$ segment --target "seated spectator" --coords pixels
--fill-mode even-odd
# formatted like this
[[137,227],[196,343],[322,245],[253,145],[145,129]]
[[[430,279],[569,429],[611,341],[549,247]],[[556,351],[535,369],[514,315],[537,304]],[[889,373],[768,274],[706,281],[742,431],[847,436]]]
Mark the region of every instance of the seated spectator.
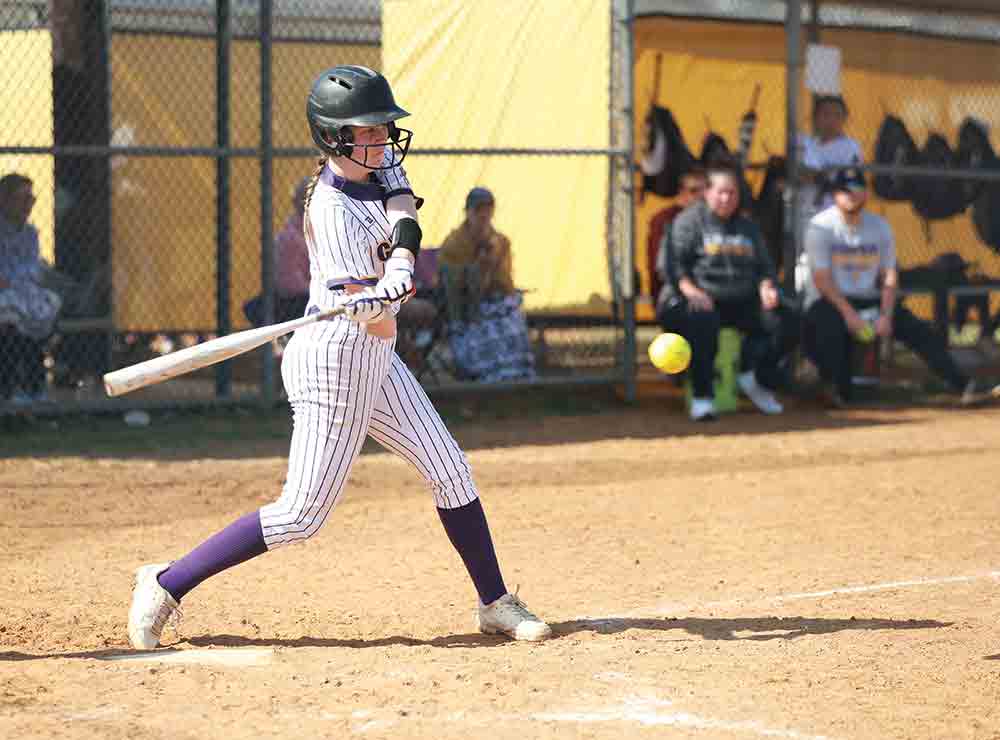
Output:
[[[282,322],[303,316],[308,303],[310,276],[309,255],[303,228],[306,188],[311,178],[306,177],[297,184],[292,193],[292,211],[281,230],[274,238],[275,274],[274,322]],[[264,324],[262,296],[257,296],[244,304],[244,311],[251,323],[258,327]]]
[[799,254],[796,272],[796,289],[800,294],[804,291],[808,273],[803,245],[805,232],[812,218],[817,214],[833,205],[833,194],[829,177],[823,168],[863,164],[863,151],[858,141],[844,133],[849,114],[846,101],[839,95],[814,95],[812,103],[813,135],[800,135],[798,142],[800,151],[800,178],[803,184],[799,192],[800,211],[799,216]]
[[40,258],[38,232],[28,220],[35,202],[32,180],[20,174],[9,174],[0,179],[0,401],[30,402],[44,399],[46,395],[46,373],[43,354],[45,340],[51,335],[61,304],[58,295],[40,286],[44,265]]
[[522,309],[522,296],[513,283],[510,239],[494,228],[495,198],[487,188],[477,187],[471,190],[466,198],[465,221],[450,233],[441,246],[438,259],[446,273],[446,291],[449,315],[449,335],[459,374],[470,379],[487,382],[535,377],[534,358]]
[[[867,190],[865,176],[859,169],[840,170],[833,179],[834,205],[814,216],[805,235],[810,279],[806,287],[806,314],[803,340],[806,353],[818,368],[827,399],[832,405],[841,406],[853,399],[852,359],[857,337],[871,342],[876,337],[899,340],[919,356],[958,394],[963,405],[986,398],[986,392],[960,370],[947,349],[946,341],[897,301],[896,293],[898,276],[893,233],[887,221],[865,209]],[[875,314],[871,321],[863,315],[869,312]]]
[[684,209],[703,198],[706,184],[704,171],[699,167],[695,167],[681,176],[678,193],[672,204],[655,214],[650,222],[647,244],[647,265],[651,283],[651,297],[656,303],[667,277],[667,259],[670,253],[664,243],[670,232],[670,227],[674,220]]
[[671,251],[670,260],[677,284],[662,292],[656,316],[664,329],[684,335],[692,346],[691,377],[693,392],[690,413],[692,420],[703,421],[715,418],[714,389],[714,369],[720,327],[731,327],[745,333],[736,385],[765,414],[780,414],[784,408],[770,391],[779,384],[778,366],[783,354],[784,339],[794,334],[793,318],[780,302],[773,267],[756,225],[739,213],[739,174],[735,169],[715,165],[708,170],[705,200],[688,208],[675,219],[668,244]]

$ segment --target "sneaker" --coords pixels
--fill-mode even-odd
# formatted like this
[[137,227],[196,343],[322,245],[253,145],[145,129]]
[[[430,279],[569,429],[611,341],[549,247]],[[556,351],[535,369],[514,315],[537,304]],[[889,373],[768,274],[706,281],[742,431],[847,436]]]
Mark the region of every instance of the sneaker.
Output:
[[692,398],[690,406],[690,418],[694,421],[712,421],[716,419],[717,415],[713,398]]
[[991,398],[996,398],[1000,397],[1000,385],[991,389],[980,381],[973,379],[968,381],[960,396],[959,401],[962,406],[972,406],[982,403]]
[[529,611],[515,593],[508,593],[488,605],[478,605],[478,624],[480,632],[487,634],[504,634],[516,640],[539,641],[549,638],[552,634],[551,627]]
[[848,405],[843,396],[837,388],[831,384],[824,383],[819,387],[818,396],[822,404],[830,408],[837,409],[843,409]]
[[129,614],[128,630],[130,642],[134,648],[141,650],[152,650],[159,646],[160,639],[164,626],[172,617],[176,623],[180,615],[179,603],[158,583],[157,576],[169,567],[169,562],[139,567],[136,571],[132,603]]
[[802,385],[813,385],[821,382],[821,378],[819,370],[813,361],[803,355],[800,359],[798,364],[795,369],[794,375],[796,382]]
[[742,391],[762,413],[770,415],[782,414],[783,406],[770,391],[758,384],[754,371],[747,371],[737,376],[737,384]]

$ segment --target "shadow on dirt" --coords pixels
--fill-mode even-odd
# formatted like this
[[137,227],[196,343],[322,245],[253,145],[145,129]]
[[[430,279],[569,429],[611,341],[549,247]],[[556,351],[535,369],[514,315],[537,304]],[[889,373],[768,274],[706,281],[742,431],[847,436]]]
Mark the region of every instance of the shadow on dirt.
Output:
[[616,634],[630,630],[665,631],[680,630],[707,640],[790,640],[811,635],[829,634],[849,630],[902,630],[949,628],[953,623],[934,620],[900,620],[869,618],[865,619],[851,617],[846,619],[790,617],[703,618],[690,617],[686,618],[608,618],[575,620],[552,624],[553,631],[560,637],[588,631],[600,634]]
[[[612,635],[631,630],[668,632],[680,631],[709,640],[790,640],[812,635],[821,635],[854,630],[913,630],[946,628],[954,623],[934,620],[900,620],[869,618],[853,618],[839,619],[796,617],[689,618],[609,618],[570,620],[551,624],[556,639],[586,632],[602,635]],[[225,634],[187,637],[157,652],[176,650],[178,645],[188,645],[199,648],[248,648],[252,647],[368,649],[394,646],[448,648],[484,648],[501,646],[509,642],[504,637],[474,633],[468,633],[424,639],[396,635],[373,639],[351,639],[316,637],[280,638],[253,637]],[[31,654],[14,651],[0,652],[0,663],[48,659],[107,659],[131,657],[141,657],[141,653],[122,649],[101,650],[44,654]],[[999,654],[984,658],[990,660],[1000,660]]]

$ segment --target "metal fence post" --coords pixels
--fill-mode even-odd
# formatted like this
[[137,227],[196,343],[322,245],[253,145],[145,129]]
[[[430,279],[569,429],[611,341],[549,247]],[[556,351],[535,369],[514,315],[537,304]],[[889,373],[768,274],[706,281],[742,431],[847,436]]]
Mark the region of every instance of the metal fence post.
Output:
[[[216,158],[216,224],[216,267],[217,333],[221,336],[231,332],[230,304],[231,286],[230,181],[230,128],[229,121],[230,99],[231,14],[230,0],[216,0],[216,144],[220,151]],[[232,390],[231,365],[227,360],[217,366],[215,380],[216,397],[230,398]]]
[[623,143],[627,180],[624,186],[628,204],[625,216],[625,238],[621,297],[624,340],[624,390],[626,402],[635,402],[637,395],[636,321],[635,250],[635,214],[633,165],[635,161],[634,142],[634,55],[633,0],[625,0],[623,9],[625,14],[622,22],[625,29],[623,83],[625,87],[623,100],[624,134]]
[[[273,224],[273,138],[272,115],[272,0],[260,0],[260,66],[261,100],[260,138],[261,148],[260,170],[261,184],[261,285],[265,323],[274,323],[275,270]],[[274,355],[270,343],[262,347],[262,402],[269,405],[274,399]]]
[[786,7],[785,32],[786,40],[786,151],[787,173],[785,190],[784,247],[784,290],[791,296],[795,291],[795,272],[798,256],[798,243],[800,234],[799,169],[798,142],[798,110],[801,55],[802,24],[801,19],[801,0],[788,0]]

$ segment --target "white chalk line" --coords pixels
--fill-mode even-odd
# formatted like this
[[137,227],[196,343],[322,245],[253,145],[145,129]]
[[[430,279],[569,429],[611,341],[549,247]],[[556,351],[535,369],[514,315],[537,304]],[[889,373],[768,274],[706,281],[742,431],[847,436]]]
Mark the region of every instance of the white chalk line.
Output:
[[178,664],[241,666],[265,665],[271,663],[275,651],[270,648],[225,648],[223,649],[196,649],[153,651],[144,651],[132,653],[103,656],[97,659],[105,661],[130,662],[144,662]]
[[352,733],[362,734],[372,730],[383,730],[403,725],[408,721],[471,725],[487,727],[502,722],[527,722],[580,724],[607,723],[639,724],[645,726],[674,726],[709,731],[725,731],[764,737],[784,738],[788,740],[834,740],[828,736],[805,733],[792,729],[768,726],[756,720],[736,721],[713,718],[682,711],[670,711],[671,701],[652,696],[626,695],[619,703],[600,708],[589,706],[520,714],[483,712],[464,710],[441,716],[426,716],[416,712],[403,719],[389,710],[355,710],[349,713],[324,712],[319,715],[324,720],[350,721]]
[[831,740],[828,736],[803,733],[795,730],[771,727],[755,720],[733,721],[705,717],[687,712],[663,711],[673,703],[659,698],[634,696],[626,696],[622,705],[601,710],[591,710],[535,713],[529,716],[533,719],[546,722],[596,723],[601,722],[635,722],[645,726],[669,726],[684,727],[702,730],[725,731],[751,734],[763,737],[777,737],[792,740]]
[[948,576],[889,581],[880,583],[837,587],[829,589],[809,592],[799,592],[759,597],[752,596],[696,603],[666,603],[650,608],[638,608],[623,614],[597,618],[591,617],[582,617],[579,619],[616,619],[646,615],[658,615],[684,613],[734,605],[771,604],[802,600],[825,598],[831,596],[860,594],[920,587],[937,586],[958,583],[966,583],[989,579],[1000,580],[1000,570],[991,570],[968,575]]

